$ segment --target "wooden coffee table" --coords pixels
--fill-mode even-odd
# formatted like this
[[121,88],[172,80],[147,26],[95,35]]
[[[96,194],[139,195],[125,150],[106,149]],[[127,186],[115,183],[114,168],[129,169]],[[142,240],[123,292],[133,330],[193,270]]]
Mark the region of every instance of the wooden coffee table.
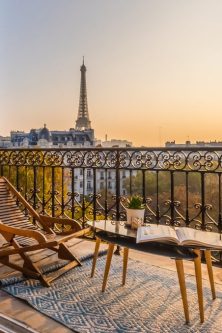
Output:
[[216,299],[213,275],[211,257],[211,252],[209,249],[191,248],[181,246],[177,246],[167,243],[154,242],[140,243],[136,243],[136,235],[137,231],[125,226],[125,221],[102,220],[98,221],[91,221],[87,223],[95,233],[96,239],[95,249],[91,273],[92,278],[94,274],[100,245],[101,241],[106,241],[108,244],[108,249],[104,274],[102,288],[103,293],[106,288],[111,262],[115,245],[123,246],[123,266],[122,285],[124,285],[126,281],[126,276],[128,259],[129,249],[133,249],[144,252],[156,254],[174,259],[176,266],[182,301],[186,323],[189,323],[189,313],[187,295],[183,262],[184,259],[194,261],[198,299],[200,316],[200,321],[204,322],[203,292],[202,287],[201,256],[201,250],[204,250],[208,269],[212,294],[212,298]]

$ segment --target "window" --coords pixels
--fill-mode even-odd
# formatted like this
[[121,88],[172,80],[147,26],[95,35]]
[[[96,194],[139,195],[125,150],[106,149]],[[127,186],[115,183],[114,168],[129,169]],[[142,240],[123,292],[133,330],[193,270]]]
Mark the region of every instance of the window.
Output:
[[101,171],[100,175],[100,179],[103,180],[104,178],[104,171]]
[[111,181],[108,181],[108,189],[112,189],[112,186]]
[[100,189],[104,189],[104,182],[101,182],[100,185]]
[[83,181],[80,181],[80,188],[83,188]]
[[91,177],[91,169],[87,169],[87,177]]
[[91,190],[92,186],[91,188],[91,182],[89,181],[87,181],[87,190]]

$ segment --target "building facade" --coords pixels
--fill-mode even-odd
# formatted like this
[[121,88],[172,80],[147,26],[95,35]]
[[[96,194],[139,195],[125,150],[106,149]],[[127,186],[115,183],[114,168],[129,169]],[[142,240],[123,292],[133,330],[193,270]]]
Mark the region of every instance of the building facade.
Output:
[[189,140],[184,143],[179,143],[179,144],[175,142],[175,140],[173,141],[168,141],[165,143],[165,147],[174,148],[186,148],[188,147],[193,148],[197,147],[195,148],[201,147],[199,148],[206,147],[214,147],[212,148],[222,147],[222,141],[212,141],[208,142],[202,141],[197,141],[194,143],[193,143],[190,141]]

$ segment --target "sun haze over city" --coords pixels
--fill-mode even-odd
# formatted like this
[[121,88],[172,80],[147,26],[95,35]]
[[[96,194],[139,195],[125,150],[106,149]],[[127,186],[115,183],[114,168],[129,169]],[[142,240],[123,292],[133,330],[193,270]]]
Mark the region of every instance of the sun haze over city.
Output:
[[222,110],[222,47],[221,43],[222,27],[222,2],[218,0],[198,0],[194,1],[172,0],[129,0],[115,1],[41,0],[36,1],[24,0],[0,0],[0,19],[1,23],[0,36],[0,70],[1,74],[0,87],[0,104],[1,114],[0,135],[9,135],[11,130],[21,130],[28,131],[32,128],[41,128],[45,122],[50,130],[64,130],[75,126],[78,110],[79,97],[80,67],[84,56],[87,69],[87,90],[90,119],[97,138],[104,138],[107,133],[109,138],[125,139],[133,142],[135,146],[153,146],[164,145],[166,141],[176,140],[176,142],[203,140],[222,140],[221,128]]

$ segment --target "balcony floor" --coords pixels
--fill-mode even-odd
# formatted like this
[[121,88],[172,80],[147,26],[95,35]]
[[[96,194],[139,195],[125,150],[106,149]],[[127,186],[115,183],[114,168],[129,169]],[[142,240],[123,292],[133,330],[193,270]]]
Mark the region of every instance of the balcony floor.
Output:
[[[63,333],[74,332],[59,323],[40,313],[24,302],[16,298],[11,296],[0,289],[0,312],[14,319],[24,323],[35,330],[40,333],[47,333],[51,332],[56,333]],[[131,258],[147,263],[151,265],[175,271],[175,266],[174,261],[162,256],[142,253],[137,251],[131,250],[130,255]],[[77,256],[83,255],[91,251],[93,254],[94,246],[94,242],[82,240],[72,240],[69,244]],[[222,269],[219,267],[214,267],[214,271],[215,283],[220,284],[222,289]],[[185,274],[189,274],[194,275],[193,262],[184,261]],[[44,252],[44,263],[51,263],[53,256],[48,256],[48,252]],[[10,270],[4,266],[0,265],[0,276],[4,273],[9,274]],[[203,272],[203,278],[207,280],[208,278],[206,265],[202,264]],[[35,254],[36,261],[43,257],[43,252],[39,250],[39,254]],[[105,248],[106,248],[106,245],[101,245]],[[1,317],[0,322],[1,324]],[[1,326],[0,331],[1,333]]]

